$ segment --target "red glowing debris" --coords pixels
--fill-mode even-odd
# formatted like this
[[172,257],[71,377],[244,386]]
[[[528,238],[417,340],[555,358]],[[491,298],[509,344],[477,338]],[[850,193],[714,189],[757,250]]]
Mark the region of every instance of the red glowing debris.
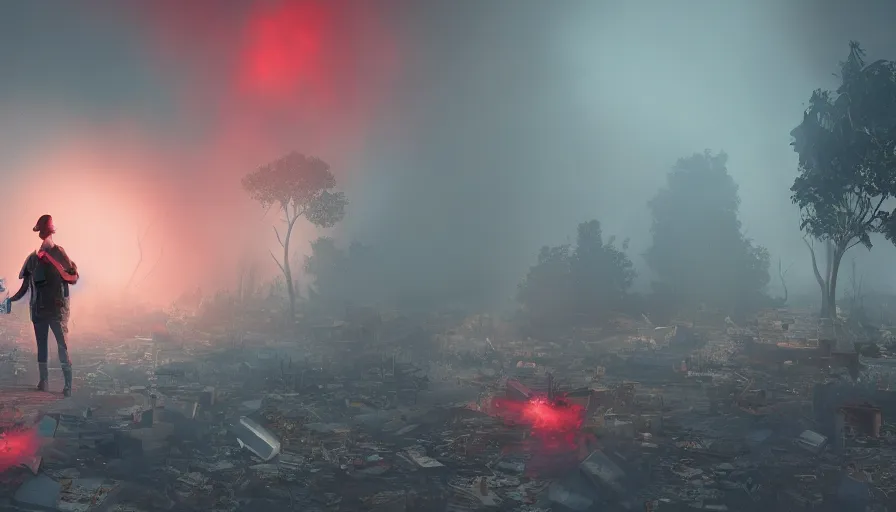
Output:
[[535,430],[550,432],[568,432],[577,430],[582,426],[584,418],[584,408],[577,404],[568,403],[561,400],[551,401],[543,397],[536,397],[526,401],[518,401],[501,398],[494,399],[492,405],[493,413],[509,422],[531,426]]
[[575,430],[581,427],[583,420],[583,408],[577,404],[556,403],[552,403],[545,399],[541,398],[537,398],[527,402],[523,410],[524,417],[530,421],[534,428],[561,431]]

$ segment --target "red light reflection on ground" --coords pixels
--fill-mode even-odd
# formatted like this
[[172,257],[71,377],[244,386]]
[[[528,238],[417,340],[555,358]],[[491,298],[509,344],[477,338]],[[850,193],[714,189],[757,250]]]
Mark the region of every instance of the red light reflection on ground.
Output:
[[34,431],[11,431],[0,435],[0,472],[2,472],[19,465],[37,454],[39,447],[38,434]]
[[489,411],[491,415],[503,419],[507,424],[528,426],[531,430],[531,436],[523,442],[505,446],[503,450],[505,454],[525,453],[529,459],[526,465],[525,474],[533,478],[540,477],[559,476],[575,468],[590,452],[596,441],[593,435],[582,431],[585,413],[584,407],[560,399],[552,402],[545,397],[536,397],[526,401],[518,401],[497,397],[491,400]]

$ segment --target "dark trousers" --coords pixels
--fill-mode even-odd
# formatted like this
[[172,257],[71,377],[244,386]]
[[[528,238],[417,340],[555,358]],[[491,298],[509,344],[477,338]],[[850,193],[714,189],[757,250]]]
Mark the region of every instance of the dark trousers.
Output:
[[71,362],[69,358],[66,341],[66,335],[68,330],[65,324],[59,320],[37,320],[33,322],[35,335],[37,344],[37,351],[38,363],[47,363],[48,359],[48,351],[49,331],[52,330],[57,343],[58,353],[60,364],[64,369],[71,366]]

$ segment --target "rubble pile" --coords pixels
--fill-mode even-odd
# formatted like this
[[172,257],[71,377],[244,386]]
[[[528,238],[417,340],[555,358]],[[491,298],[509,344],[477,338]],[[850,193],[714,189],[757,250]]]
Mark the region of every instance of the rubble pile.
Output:
[[896,405],[880,366],[861,364],[856,373],[806,313],[767,311],[751,325],[654,327],[649,324],[615,328],[602,342],[591,339],[533,340],[516,338],[507,326],[484,315],[458,320],[457,328],[446,328],[444,319],[413,321],[407,317],[373,320],[367,311],[355,313],[362,321],[316,326],[300,340],[247,333],[202,333],[185,329],[175,337],[158,335],[77,342],[75,396],[69,399],[30,390],[30,338],[15,325],[0,325],[0,501],[11,509],[154,511],[158,510],[447,511],[731,510],[886,510],[896,489],[896,426],[892,422]]

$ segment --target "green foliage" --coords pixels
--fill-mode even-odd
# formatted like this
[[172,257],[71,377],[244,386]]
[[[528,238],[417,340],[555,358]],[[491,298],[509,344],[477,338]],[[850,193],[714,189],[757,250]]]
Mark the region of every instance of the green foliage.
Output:
[[802,217],[800,227],[810,237],[830,243],[831,249],[825,275],[819,275],[824,304],[822,314],[833,316],[836,310],[837,282],[840,264],[846,251],[859,244],[872,248],[871,233],[882,232],[892,240],[896,239],[896,227],[892,214],[883,209],[885,202],[896,195],[896,77],[896,62],[880,60],[866,66],[864,52],[858,43],[851,41],[849,56],[840,65],[841,84],[835,92],[819,90],[813,92],[801,124],[791,132],[793,149],[799,154],[799,173],[791,189],[793,202],[800,208]]
[[626,254],[627,242],[622,243],[621,250],[615,246],[615,237],[604,241],[600,223],[596,219],[579,225],[575,248],[568,244],[553,247],[542,247],[535,265],[531,267],[525,279],[520,285],[518,291],[518,300],[524,307],[532,324],[544,327],[561,325],[568,322],[585,323],[602,318],[611,311],[618,309],[636,275],[631,261]]
[[570,263],[570,268],[573,279],[573,287],[580,312],[587,315],[595,315],[617,305],[626,294],[636,275],[632,262],[625,253],[628,248],[628,240],[623,241],[619,250],[615,246],[615,237],[611,237],[604,243],[601,224],[596,219],[578,225],[577,242]]
[[573,281],[571,267],[571,249],[569,244],[552,247],[545,246],[541,248],[535,265],[531,267],[524,281],[519,285],[518,300],[524,307],[531,322],[535,325],[552,327],[570,321],[574,314]]
[[266,208],[276,204],[287,216],[287,222],[293,222],[299,217],[304,216],[313,224],[320,227],[331,227],[343,218],[347,201],[343,192],[331,192],[336,186],[336,180],[327,163],[318,158],[295,152],[291,152],[285,156],[252,172],[243,178],[242,185],[252,198]]
[[727,155],[723,153],[713,154],[707,151],[678,161],[668,176],[667,184],[648,204],[652,214],[652,227],[653,243],[645,254],[645,259],[657,278],[654,288],[666,297],[674,297],[681,308],[692,308],[702,304],[730,311],[750,307],[759,293],[769,283],[769,254],[765,248],[753,244],[742,232],[738,212],[740,202],[737,185],[727,171]]
[[336,181],[327,163],[320,159],[295,152],[291,152],[283,157],[254,171],[243,178],[242,185],[249,195],[266,209],[276,205],[284,215],[286,227],[284,236],[274,227],[277,238],[283,250],[282,259],[270,253],[283,274],[290,303],[290,313],[295,316],[297,298],[290,263],[290,254],[289,250],[292,231],[298,219],[303,217],[316,226],[325,228],[332,227],[344,217],[347,200],[342,192],[332,192],[336,185]]
[[813,238],[830,241],[843,252],[860,243],[871,249],[872,244],[870,234],[883,228],[888,215],[881,208],[884,202],[896,192],[896,68],[893,62],[881,60],[866,66],[864,59],[865,53],[857,42],[851,42],[849,56],[841,65],[841,84],[836,92],[817,90],[813,92],[801,124],[791,132],[794,150],[799,154],[799,174],[791,188],[793,202],[801,208],[801,229]]

